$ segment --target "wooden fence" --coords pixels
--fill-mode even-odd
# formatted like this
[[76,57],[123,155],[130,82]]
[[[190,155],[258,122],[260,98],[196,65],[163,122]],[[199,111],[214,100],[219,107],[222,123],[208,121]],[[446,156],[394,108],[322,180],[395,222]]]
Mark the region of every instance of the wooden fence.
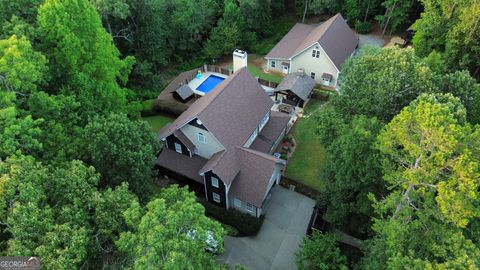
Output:
[[272,88],[276,88],[278,85],[279,84],[271,81],[269,81],[264,79],[258,78],[258,82],[262,85]]
[[312,188],[285,176],[282,176],[281,182],[280,183],[287,188],[291,188],[293,186],[295,191],[313,199],[316,200],[320,194],[318,191]]

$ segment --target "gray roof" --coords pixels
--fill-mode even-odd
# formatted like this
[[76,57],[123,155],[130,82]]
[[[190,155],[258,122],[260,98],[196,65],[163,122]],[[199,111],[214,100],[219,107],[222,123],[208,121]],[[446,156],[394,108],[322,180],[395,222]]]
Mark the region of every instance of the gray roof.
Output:
[[213,168],[213,172],[219,176],[227,185],[231,183],[240,169],[239,163],[234,150],[236,146],[243,146],[267,112],[271,109],[273,102],[256,80],[245,67],[230,76],[209,93],[195,102],[170,125],[163,128],[159,133],[159,138],[164,138],[171,134],[192,120],[198,118],[202,123],[216,138],[225,148],[225,152]]
[[185,84],[181,86],[174,91],[175,92],[184,100],[188,98],[194,94],[193,90],[187,85]]
[[281,83],[277,87],[274,91],[283,91],[290,90],[303,100],[307,100],[314,87],[316,84],[315,80],[309,76],[305,74],[301,74],[291,73],[282,79]]
[[344,61],[350,56],[358,44],[358,37],[350,28],[340,13],[319,25],[309,25],[297,23],[276,45],[264,58],[283,59],[289,59],[313,45],[317,41],[325,51],[328,56],[339,70]]
[[285,114],[280,112],[272,111],[268,122],[262,130],[258,135],[258,136],[255,140],[250,147],[251,149],[266,153],[268,153],[271,149],[281,134],[285,129],[287,125],[290,120],[290,115]]
[[237,198],[243,201],[249,202],[259,208],[262,208],[263,200],[268,188],[268,184],[276,164],[279,164],[280,160],[270,155],[242,147],[238,147],[237,151],[241,166],[241,170],[234,180],[230,189],[229,193],[232,198]]

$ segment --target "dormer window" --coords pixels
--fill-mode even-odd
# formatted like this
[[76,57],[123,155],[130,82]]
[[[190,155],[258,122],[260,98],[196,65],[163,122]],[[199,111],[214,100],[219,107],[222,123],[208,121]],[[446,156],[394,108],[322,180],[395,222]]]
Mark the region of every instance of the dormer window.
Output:
[[198,141],[203,143],[206,144],[207,142],[206,138],[204,134],[199,132],[198,134],[197,132],[197,139]]

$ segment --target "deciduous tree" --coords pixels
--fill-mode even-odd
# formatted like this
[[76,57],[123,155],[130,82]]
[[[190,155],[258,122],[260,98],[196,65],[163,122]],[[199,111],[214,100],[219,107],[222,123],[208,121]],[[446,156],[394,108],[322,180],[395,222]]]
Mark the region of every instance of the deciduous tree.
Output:
[[150,194],[151,190],[152,178],[154,171],[156,156],[160,148],[159,142],[146,122],[129,120],[125,114],[112,114],[107,117],[95,117],[84,129],[81,146],[83,149],[82,157],[87,163],[92,165],[100,172],[102,179],[101,186],[107,186],[114,187],[126,181],[134,192],[144,199]]
[[210,234],[218,243],[219,253],[223,248],[223,239],[225,232],[219,223],[204,216],[204,207],[197,202],[194,194],[189,192],[187,188],[180,188],[173,186],[162,190],[159,197],[149,202],[145,208],[134,202],[128,210],[124,213],[127,224],[131,227],[130,231],[121,234],[120,238],[117,242],[118,248],[129,255],[131,266],[135,269],[145,269],[149,268],[164,269],[219,269],[213,254],[206,252],[205,248]]
[[314,232],[311,238],[305,237],[296,255],[296,259],[297,267],[301,270],[322,270],[339,269],[344,270],[348,269],[346,257],[341,254],[337,242],[337,238],[335,234],[331,233],[327,233],[325,234]]

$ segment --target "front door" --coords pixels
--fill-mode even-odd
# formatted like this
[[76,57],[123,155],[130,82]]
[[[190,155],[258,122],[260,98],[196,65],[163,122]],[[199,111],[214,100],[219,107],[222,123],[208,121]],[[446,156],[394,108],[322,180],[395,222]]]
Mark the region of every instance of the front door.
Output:
[[289,72],[289,67],[287,66],[283,66],[283,72],[284,74],[288,74]]

